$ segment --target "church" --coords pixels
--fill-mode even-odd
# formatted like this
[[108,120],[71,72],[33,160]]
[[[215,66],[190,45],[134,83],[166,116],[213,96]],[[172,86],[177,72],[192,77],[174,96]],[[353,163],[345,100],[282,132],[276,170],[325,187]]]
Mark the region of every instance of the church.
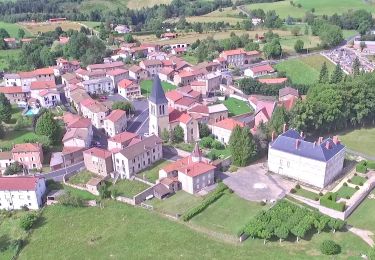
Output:
[[150,135],[154,134],[160,137],[165,129],[169,132],[177,126],[179,126],[183,129],[184,133],[184,142],[189,143],[199,140],[199,132],[198,121],[190,116],[187,112],[184,112],[168,107],[168,101],[163,90],[160,78],[157,76],[154,77],[151,93],[149,99],[149,133]]

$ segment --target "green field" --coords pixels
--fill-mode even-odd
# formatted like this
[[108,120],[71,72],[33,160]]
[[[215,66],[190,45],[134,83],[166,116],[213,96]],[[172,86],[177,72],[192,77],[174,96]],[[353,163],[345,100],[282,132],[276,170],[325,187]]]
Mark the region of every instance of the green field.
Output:
[[9,66],[9,61],[12,59],[16,59],[19,54],[20,54],[21,50],[19,49],[11,49],[7,50],[0,50],[0,70],[7,70]]
[[11,149],[14,144],[18,144],[28,142],[33,142],[36,140],[41,143],[48,143],[48,137],[44,136],[40,136],[36,134],[31,130],[22,130],[18,131],[12,130],[8,130],[10,131],[6,131],[5,137],[1,139],[0,140],[0,148],[8,150],[9,149]]
[[92,29],[94,29],[99,26],[100,26],[101,22],[87,21],[79,21],[79,23],[81,23],[87,26]]
[[143,171],[137,174],[139,178],[144,179],[150,182],[155,183],[159,178],[159,170],[172,162],[164,160],[160,160],[154,164]]
[[289,77],[294,84],[311,84],[317,81],[319,77],[319,73],[322,66],[325,61],[329,71],[332,72],[335,66],[329,60],[322,56],[318,54],[309,56],[300,58],[294,58],[280,62],[275,66],[278,71],[286,72],[287,76]]
[[124,196],[130,198],[134,197],[136,195],[146,189],[150,187],[146,184],[140,181],[134,180],[118,180],[115,185],[110,186],[109,190],[112,191],[116,190],[115,191],[117,196]]
[[249,105],[249,104],[250,103],[230,97],[229,96],[223,103],[227,108],[229,112],[229,116],[234,116],[239,115],[253,111],[252,110],[252,109]]
[[[291,6],[290,1],[284,1],[268,3],[261,3],[245,5],[247,10],[256,9],[262,9],[266,12],[270,10],[275,10],[280,17],[281,18],[286,18],[289,16],[296,18],[300,18],[304,17],[305,13],[313,8],[315,9],[314,15],[332,15],[336,13],[340,14],[351,10],[365,9],[374,13],[375,9],[375,4],[367,4],[366,1],[358,0],[298,0],[294,0],[295,6]],[[296,6],[301,3],[302,7],[300,9]]]
[[[146,96],[150,95],[152,87],[152,80],[144,80],[140,82],[141,89],[141,93]],[[176,86],[171,84],[167,82],[162,82],[162,85],[165,92],[171,90],[178,88]]]
[[340,139],[345,146],[354,151],[365,154],[371,156],[375,156],[375,128],[365,128],[361,129],[355,130],[345,133],[339,136]]
[[[10,37],[14,37],[17,38],[18,36],[18,31],[20,28],[25,29],[22,26],[16,23],[8,23],[0,21],[0,28],[3,28],[9,33]],[[26,29],[25,32],[25,37],[29,36],[31,35]]]
[[360,259],[360,254],[366,252],[369,248],[360,238],[348,232],[324,233],[312,237],[307,240],[302,240],[298,243],[285,241],[281,244],[277,242],[270,242],[264,245],[261,239],[249,239],[242,244],[234,244],[226,243],[212,237],[193,230],[187,226],[141,208],[132,207],[118,202],[110,201],[104,201],[103,208],[95,207],[75,208],[56,205],[48,207],[43,211],[43,222],[32,232],[27,244],[20,254],[18,259],[115,259],[183,259],[278,259],[282,260],[299,259],[332,259],[321,255],[319,248],[321,242],[325,239],[334,239],[342,248],[342,253],[333,259]]
[[255,202],[251,202],[243,199],[234,194],[228,194],[226,193],[220,198],[201,213],[191,219],[192,223],[197,225],[202,226],[215,231],[232,235],[236,235],[260,210],[266,210],[268,206],[260,206],[260,204]]
[[[372,199],[366,198],[360,205],[349,218],[348,221],[349,224],[354,226],[358,228],[369,230],[373,232],[375,235],[375,220],[374,216],[375,208],[375,199]],[[370,193],[375,195],[375,190]]]
[[154,210],[171,215],[176,216],[174,215],[179,214],[181,215],[189,209],[194,207],[198,205],[202,202],[203,198],[201,197],[192,195],[186,192],[181,190],[182,191],[177,191],[175,194],[170,197],[166,198],[168,199],[160,200],[155,198],[148,202],[146,203],[153,206]]
[[68,182],[75,185],[83,185],[87,183],[91,178],[96,177],[96,175],[92,173],[87,170],[85,170],[69,178]]

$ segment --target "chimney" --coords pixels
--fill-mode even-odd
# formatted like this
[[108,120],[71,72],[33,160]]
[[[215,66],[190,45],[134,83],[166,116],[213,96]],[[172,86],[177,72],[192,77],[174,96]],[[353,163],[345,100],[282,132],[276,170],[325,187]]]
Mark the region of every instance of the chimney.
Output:
[[295,146],[296,149],[298,149],[300,143],[300,139],[296,139]]
[[328,151],[331,147],[331,143],[328,141],[327,141],[325,146]]
[[285,133],[287,128],[287,125],[285,123],[283,126],[283,133]]
[[303,137],[303,131],[300,132],[300,137],[304,138]]
[[319,137],[318,140],[318,145],[320,145],[322,143],[323,137]]
[[272,143],[274,141],[275,135],[275,131],[272,132],[272,138],[271,136],[272,139]]
[[316,141],[314,141],[313,146],[315,149],[316,145]]
[[340,143],[339,138],[338,140],[338,136],[334,136],[333,139],[333,143],[336,145]]

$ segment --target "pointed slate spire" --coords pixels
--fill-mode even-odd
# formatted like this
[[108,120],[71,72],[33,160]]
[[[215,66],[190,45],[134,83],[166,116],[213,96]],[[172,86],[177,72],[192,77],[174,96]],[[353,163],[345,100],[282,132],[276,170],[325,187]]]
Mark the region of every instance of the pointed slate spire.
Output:
[[199,145],[197,141],[194,148],[194,149],[191,155],[193,162],[199,162],[201,161],[202,153],[200,147],[199,149]]
[[166,99],[164,91],[161,84],[161,81],[158,75],[156,75],[153,80],[153,83],[150,97],[149,98],[150,101],[156,104],[161,104],[168,103],[167,99]]

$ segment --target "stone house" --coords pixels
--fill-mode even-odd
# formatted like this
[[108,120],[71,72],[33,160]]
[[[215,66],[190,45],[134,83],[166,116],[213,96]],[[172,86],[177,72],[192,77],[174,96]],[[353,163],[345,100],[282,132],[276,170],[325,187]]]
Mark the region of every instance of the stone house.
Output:
[[111,152],[108,151],[100,148],[94,147],[92,148],[84,151],[83,153],[85,166],[87,170],[98,175],[104,176],[104,177],[110,174],[113,170],[112,156]]

